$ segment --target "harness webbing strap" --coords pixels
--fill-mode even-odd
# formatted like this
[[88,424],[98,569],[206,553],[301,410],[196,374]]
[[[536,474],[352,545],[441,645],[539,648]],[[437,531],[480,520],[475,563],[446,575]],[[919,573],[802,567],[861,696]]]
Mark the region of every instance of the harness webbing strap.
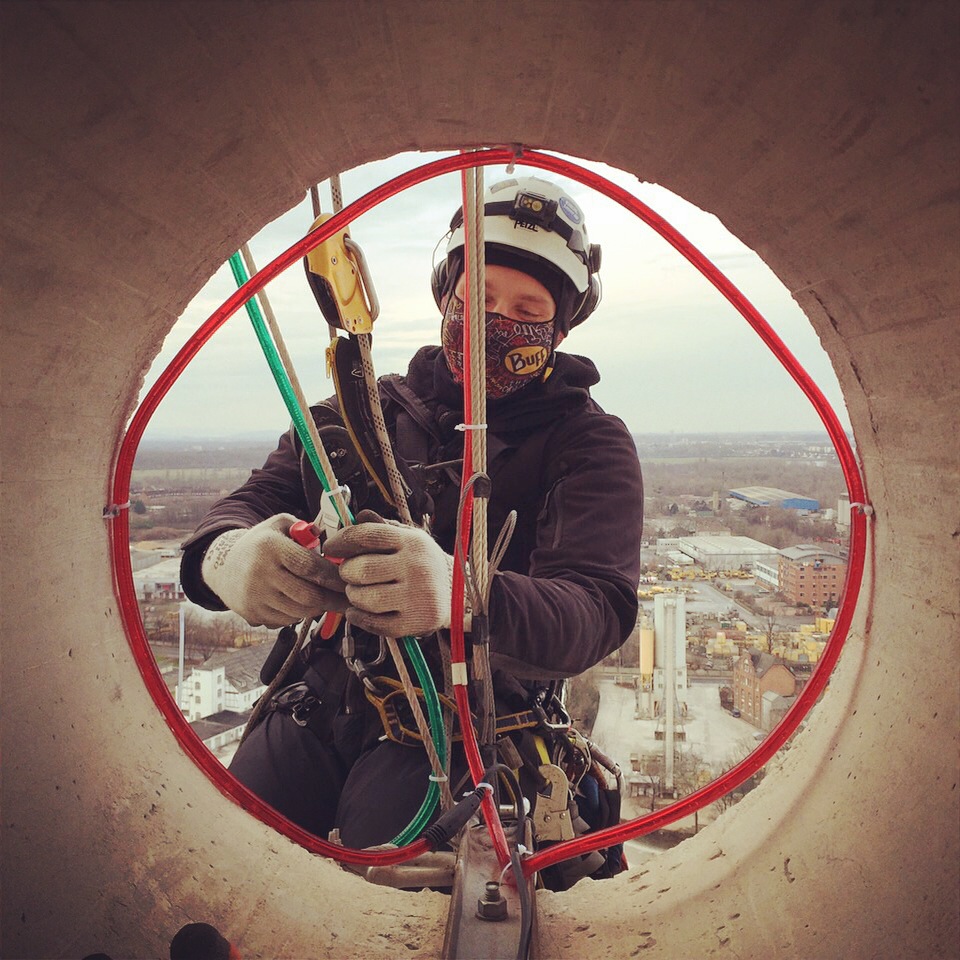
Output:
[[[376,684],[388,691],[384,693],[365,690],[366,697],[378,712],[387,739],[407,746],[421,746],[423,741],[419,731],[410,725],[409,721],[412,714],[412,704],[400,682],[388,677],[379,677]],[[541,717],[535,710],[524,710],[498,716],[495,725],[495,736],[499,737],[511,732],[540,726]],[[456,703],[444,694],[439,696],[443,707],[455,713]],[[455,725],[452,740],[462,740],[462,733]],[[422,699],[423,693],[420,688],[413,688],[417,699]]]

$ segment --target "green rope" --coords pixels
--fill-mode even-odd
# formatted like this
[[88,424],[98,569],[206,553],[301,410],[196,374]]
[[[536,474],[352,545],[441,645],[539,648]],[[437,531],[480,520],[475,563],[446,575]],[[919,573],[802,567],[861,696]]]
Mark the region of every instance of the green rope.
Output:
[[[412,637],[404,637],[403,642],[423,691],[428,713],[428,723],[430,727],[437,753],[442,765],[446,764],[446,739],[438,692],[417,640]],[[419,810],[409,825],[395,837],[392,843],[398,846],[403,846],[417,838],[429,822],[430,818],[438,803],[441,789],[436,781],[431,779],[427,793]]]
[[[304,415],[297,400],[295,393],[278,354],[256,300],[252,297],[244,305],[270,369],[298,435],[317,476],[324,490],[329,493],[331,489],[331,485],[321,466],[318,453],[310,435]],[[241,287],[249,278],[239,252],[230,257],[229,262],[237,286]],[[345,521],[349,518],[340,518]]]
[[[272,339],[256,300],[251,298],[245,302],[245,307],[271,372],[309,459],[324,490],[329,493],[331,485],[321,466],[319,456],[308,429],[304,415]],[[417,640],[406,636],[403,641],[423,691],[428,713],[428,721],[436,748],[442,762],[446,764],[446,740],[438,692]],[[438,783],[432,780],[422,805],[412,821],[392,842],[396,846],[406,845],[418,836],[427,824],[439,800],[440,792]],[[242,287],[249,279],[241,254],[237,252],[230,257],[229,262],[237,287]],[[340,519],[353,521],[353,517]]]

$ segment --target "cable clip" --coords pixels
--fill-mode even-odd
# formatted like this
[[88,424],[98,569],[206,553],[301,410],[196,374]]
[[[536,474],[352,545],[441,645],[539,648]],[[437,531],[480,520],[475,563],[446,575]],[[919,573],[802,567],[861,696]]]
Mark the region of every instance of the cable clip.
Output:
[[113,519],[120,515],[120,512],[130,508],[132,502],[128,501],[126,503],[117,505],[115,504],[110,504],[104,507],[102,514],[103,519]]
[[524,146],[520,143],[514,143],[510,145],[513,151],[513,157],[505,169],[505,175],[513,175],[516,162],[520,159],[524,151]]
[[470,424],[460,423],[455,426],[455,430],[462,432],[473,430],[485,430],[489,427],[486,423]]

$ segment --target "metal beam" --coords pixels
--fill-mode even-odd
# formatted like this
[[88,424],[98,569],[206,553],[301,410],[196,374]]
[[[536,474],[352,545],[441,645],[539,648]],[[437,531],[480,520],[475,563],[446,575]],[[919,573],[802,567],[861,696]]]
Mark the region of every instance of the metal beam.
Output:
[[529,895],[529,918],[523,916],[519,891],[513,880],[512,871],[507,871],[504,882],[500,882],[501,870],[486,828],[482,823],[468,826],[462,838],[456,866],[442,954],[443,960],[483,960],[518,956],[526,922],[531,925],[526,956],[532,958],[537,957],[535,883],[533,879],[523,880]]

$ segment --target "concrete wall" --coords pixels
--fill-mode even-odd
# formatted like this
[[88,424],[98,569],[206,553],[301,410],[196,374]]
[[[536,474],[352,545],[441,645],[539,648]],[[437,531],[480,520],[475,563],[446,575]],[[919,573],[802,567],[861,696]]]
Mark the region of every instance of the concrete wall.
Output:
[[117,617],[102,513],[115,447],[145,371],[181,308],[237,246],[329,174],[406,149],[520,141],[607,162],[664,185],[709,211],[762,256],[801,303],[831,356],[846,397],[876,516],[876,562],[849,643],[824,701],[780,769],[719,823],[657,860],[641,876],[543,898],[547,957],[758,957],[932,958],[955,955],[957,940],[957,387],[958,383],[957,8],[953,2],[503,2],[7,2],[3,4],[3,305],[3,954],[8,957],[75,957],[98,948],[118,956],[161,956],[171,932],[190,917],[219,922],[252,957],[433,957],[441,946],[445,899],[373,889],[278,837],[223,798],[178,748],[143,687]]

